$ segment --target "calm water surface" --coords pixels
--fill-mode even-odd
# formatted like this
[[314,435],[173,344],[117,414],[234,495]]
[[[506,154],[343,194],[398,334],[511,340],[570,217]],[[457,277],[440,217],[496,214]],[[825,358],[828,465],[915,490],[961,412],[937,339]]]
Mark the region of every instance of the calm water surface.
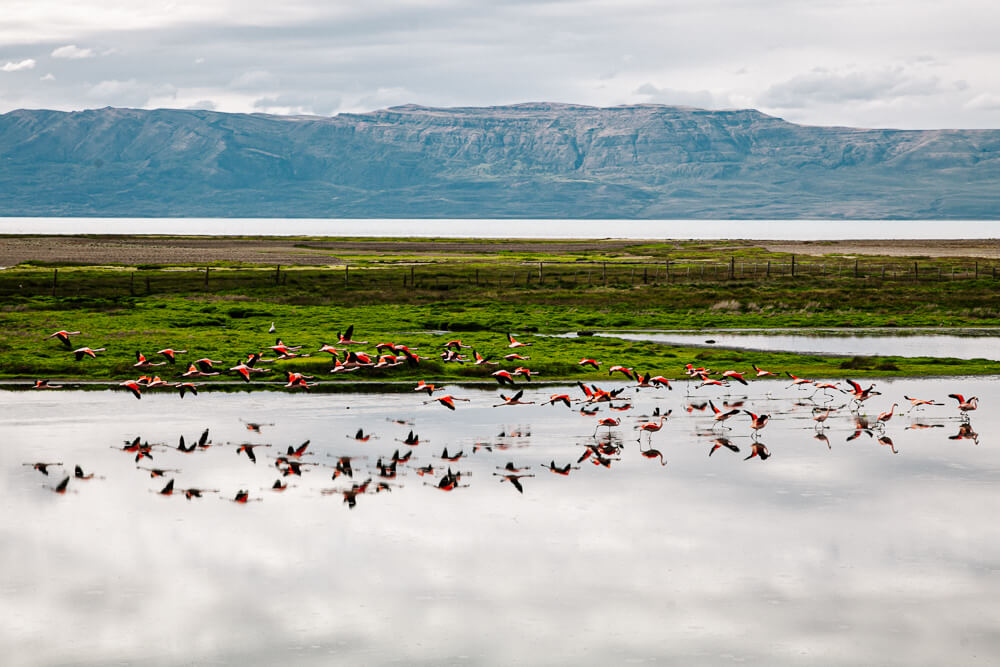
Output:
[[754,220],[711,221],[701,220],[545,220],[499,219],[232,219],[206,218],[9,218],[0,218],[0,234],[171,234],[222,235],[386,237],[515,238],[565,238],[588,239],[617,238],[652,239],[663,238],[781,240],[973,239],[1000,238],[1000,221],[921,220],[917,221],[880,220],[876,221]]
[[[596,419],[561,406],[492,407],[498,392],[451,388],[456,396],[472,399],[452,412],[408,394],[317,395],[204,393],[198,397],[100,392],[0,392],[1,609],[0,648],[6,664],[341,664],[621,664],[627,661],[690,664],[994,664],[1000,656],[1000,515],[997,378],[882,382],[864,412],[877,413],[908,394],[947,402],[888,422],[889,447],[864,434],[848,442],[856,423],[846,407],[829,418],[825,441],[816,438],[808,395],[780,382],[758,382],[739,392],[749,409],[774,415],[760,436],[773,456],[744,461],[751,447],[747,415],[732,418],[727,435],[741,452],[719,449],[709,458],[713,438],[704,400],[736,402],[738,392],[687,396],[682,382],[672,391],[630,390],[632,411],[599,413],[622,418],[622,425],[596,435],[623,448],[607,468],[584,461],[565,478],[539,466],[576,462],[593,436]],[[331,479],[333,456],[354,455],[357,481],[398,448],[414,452],[389,492],[364,494],[350,510],[339,493],[349,482]],[[155,444],[153,465],[178,469],[175,486],[220,489],[199,500],[160,496],[165,479],[151,479],[120,446],[137,435]],[[313,464],[281,494],[267,490],[279,476],[271,456],[308,439]],[[445,493],[414,472],[417,465],[439,466],[443,447],[466,454],[452,466],[468,487]],[[640,456],[634,424],[657,407],[674,413],[652,440],[669,464]],[[979,395],[984,406],[972,416],[979,443],[962,435],[955,401],[944,397],[954,391]],[[509,461],[531,468],[522,495],[492,472]],[[214,446],[189,455],[172,450],[181,434],[193,441],[207,426]],[[70,481],[66,496],[50,490],[75,463],[101,479]],[[235,450],[243,442],[261,443],[256,464]],[[47,478],[23,463],[63,461]],[[527,389],[523,400],[542,400],[559,389]],[[252,502],[242,506],[229,501],[238,489],[249,489]],[[378,437],[364,444],[350,438],[360,426]],[[411,448],[394,440],[417,431],[422,444]],[[247,430],[246,421],[264,423],[260,433]]]
[[667,331],[599,332],[595,336],[669,344],[802,353],[806,354],[919,357],[946,357],[962,359],[979,359],[1000,360],[1000,336],[994,331],[959,335],[922,332],[918,334],[904,335],[868,330],[858,333],[839,331],[827,331],[812,333],[807,335],[758,331],[750,332],[730,332],[714,330],[695,332]]

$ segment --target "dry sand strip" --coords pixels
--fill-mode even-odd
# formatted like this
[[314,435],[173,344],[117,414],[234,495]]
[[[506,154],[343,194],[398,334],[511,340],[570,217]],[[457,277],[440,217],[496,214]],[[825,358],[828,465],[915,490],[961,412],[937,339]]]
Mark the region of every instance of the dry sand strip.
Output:
[[[340,264],[338,253],[380,253],[470,256],[503,252],[594,253],[614,251],[647,242],[636,240],[613,240],[534,243],[522,240],[477,242],[401,240],[356,241],[352,240],[312,240],[273,238],[124,236],[0,236],[0,266],[13,266],[26,261],[79,263],[86,265],[199,264],[212,262],[322,266]],[[822,255],[916,257],[1000,258],[1000,239],[981,240],[811,241],[753,241],[719,242],[718,252],[734,247],[761,247],[769,251],[809,255]],[[701,245],[709,250],[716,242],[706,240]]]

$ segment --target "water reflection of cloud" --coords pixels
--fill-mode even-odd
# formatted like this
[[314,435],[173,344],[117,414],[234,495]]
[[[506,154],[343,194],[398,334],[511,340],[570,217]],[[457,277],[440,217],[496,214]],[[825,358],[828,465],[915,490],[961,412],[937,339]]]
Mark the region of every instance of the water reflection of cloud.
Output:
[[[0,422],[7,445],[0,453],[3,505],[0,608],[12,622],[0,631],[4,654],[15,663],[140,661],[245,663],[360,661],[592,664],[663,658],[713,664],[724,661],[931,664],[999,653],[994,604],[1000,545],[991,527],[1000,505],[994,490],[1000,460],[991,448],[950,442],[940,428],[897,437],[901,454],[895,456],[866,438],[842,445],[846,424],[830,430],[833,450],[804,438],[799,422],[777,418],[762,437],[775,455],[767,462],[741,461],[746,452],[708,459],[708,441],[691,435],[691,417],[679,412],[681,397],[671,396],[676,418],[652,441],[670,460],[666,469],[638,457],[633,431],[621,429],[625,455],[608,470],[588,464],[564,478],[537,467],[522,496],[491,475],[496,464],[574,461],[593,422],[569,411],[470,408],[449,414],[434,405],[400,409],[430,443],[414,448],[415,456],[431,462],[443,446],[494,437],[510,424],[530,424],[533,434],[526,449],[477,453],[453,466],[468,472],[471,487],[447,494],[426,486],[411,471],[391,493],[361,497],[355,511],[318,489],[336,486],[328,471],[309,471],[280,497],[265,491],[278,473],[264,458],[255,466],[231,447],[190,455],[160,452],[156,464],[185,469],[177,484],[220,487],[226,500],[239,487],[266,501],[243,507],[214,497],[191,502],[150,492],[163,486],[112,447],[139,433],[172,445],[211,424],[213,441],[297,444],[310,437],[317,453],[352,453],[389,455],[410,427],[382,422],[377,397],[362,398],[347,412],[340,396],[211,395],[183,408],[166,396],[117,415],[121,395],[75,394],[63,419],[50,420],[31,394],[0,394],[4,414],[18,417]],[[53,456],[69,464],[79,459],[109,479],[77,484],[78,494],[60,497],[42,488],[40,475],[20,463]],[[344,437],[361,424],[384,437],[363,446]],[[248,433],[239,419],[252,417],[277,424],[260,435]],[[988,433],[994,420],[986,411],[976,418],[979,431]],[[900,381],[891,392],[929,391]],[[998,400],[986,380],[976,393]],[[72,410],[96,415],[76,421]]]

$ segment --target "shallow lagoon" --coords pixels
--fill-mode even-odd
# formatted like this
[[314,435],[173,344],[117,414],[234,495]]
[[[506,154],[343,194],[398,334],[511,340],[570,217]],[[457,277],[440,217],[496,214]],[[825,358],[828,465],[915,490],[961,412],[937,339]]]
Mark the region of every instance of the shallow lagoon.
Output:
[[[418,395],[203,394],[197,397],[147,393],[141,401],[113,392],[0,392],[3,548],[0,648],[8,664],[106,664],[115,662],[240,664],[309,663],[609,664],[622,662],[868,664],[992,663],[1000,653],[1000,534],[994,526],[1000,507],[1000,459],[992,435],[998,428],[996,378],[886,381],[864,411],[874,415],[907,394],[948,402],[888,423],[891,448],[864,434],[848,443],[855,425],[846,408],[829,419],[828,443],[816,440],[808,395],[777,381],[753,383],[746,391],[687,397],[683,382],[673,391],[634,392],[632,411],[609,413],[623,420],[609,435],[624,448],[609,469],[587,462],[564,478],[537,466],[575,462],[592,436],[596,419],[561,406],[492,407],[499,392],[454,388],[454,395],[473,399],[452,413]],[[279,475],[268,455],[311,439],[312,461],[332,465],[338,455],[368,456],[355,467],[371,470],[377,456],[389,457],[412,427],[423,440],[390,492],[364,494],[354,509],[321,490],[347,487],[328,467],[311,467],[282,494],[267,490]],[[774,415],[761,437],[773,456],[749,461],[749,419],[741,414],[727,434],[742,452],[710,451],[709,416],[693,408],[708,398],[733,401],[746,394],[746,408]],[[207,426],[214,446],[192,454],[154,448],[155,466],[182,469],[175,484],[221,489],[201,499],[159,496],[164,480],[152,479],[119,447],[134,436],[174,447],[180,434],[191,441]],[[438,460],[442,447],[467,454],[453,465],[467,487],[442,493],[413,469]],[[633,424],[657,406],[674,414],[651,440],[669,465],[640,456]],[[105,479],[71,482],[64,497],[46,489],[64,475],[57,467],[48,479],[24,464],[37,460],[79,464]],[[948,439],[960,432],[952,391],[979,395],[984,407],[972,414],[979,441]],[[533,467],[522,496],[491,473],[508,461]],[[235,449],[242,442],[274,444],[253,464]],[[263,501],[239,505],[229,501],[240,488]],[[528,389],[523,399],[539,401],[558,389]],[[363,444],[350,438],[360,426],[379,437]],[[258,434],[246,428],[247,421],[266,424]]]

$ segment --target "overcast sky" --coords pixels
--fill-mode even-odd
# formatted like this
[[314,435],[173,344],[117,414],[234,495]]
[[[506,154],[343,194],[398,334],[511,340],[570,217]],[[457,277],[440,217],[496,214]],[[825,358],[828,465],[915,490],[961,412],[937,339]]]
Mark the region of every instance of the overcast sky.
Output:
[[490,105],[532,101],[556,101],[605,106],[649,102],[713,108],[756,108],[792,121],[809,124],[915,128],[1000,127],[1000,3],[989,0],[926,1],[922,0],[546,0],[385,0],[378,2],[223,0],[0,0],[0,113],[17,108],[81,109],[107,106],[199,108],[244,112],[331,114],[364,111],[405,103],[439,106]]

